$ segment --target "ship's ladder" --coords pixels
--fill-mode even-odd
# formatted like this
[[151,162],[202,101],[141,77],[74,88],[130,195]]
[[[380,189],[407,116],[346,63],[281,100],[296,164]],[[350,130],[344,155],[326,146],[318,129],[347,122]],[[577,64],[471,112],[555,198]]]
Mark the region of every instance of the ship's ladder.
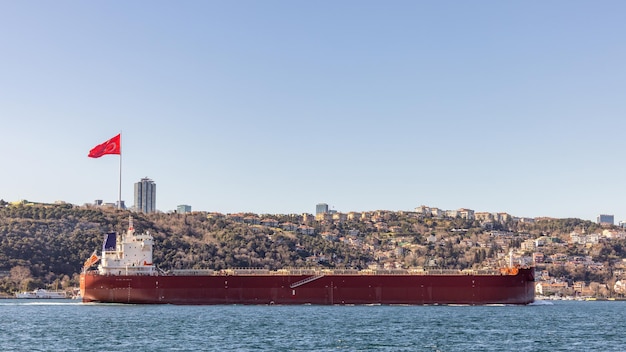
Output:
[[303,285],[321,278],[324,277],[324,274],[319,274],[321,275],[316,275],[308,277],[304,279],[291,284],[290,287],[292,289]]

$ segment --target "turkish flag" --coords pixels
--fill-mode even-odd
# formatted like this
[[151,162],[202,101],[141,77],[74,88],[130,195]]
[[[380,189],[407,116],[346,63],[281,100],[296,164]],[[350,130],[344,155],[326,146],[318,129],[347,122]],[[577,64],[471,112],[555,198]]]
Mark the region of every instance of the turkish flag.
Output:
[[114,154],[121,155],[121,134],[118,135],[101,144],[96,146],[89,151],[88,157],[94,158],[98,158],[104,155],[109,154]]

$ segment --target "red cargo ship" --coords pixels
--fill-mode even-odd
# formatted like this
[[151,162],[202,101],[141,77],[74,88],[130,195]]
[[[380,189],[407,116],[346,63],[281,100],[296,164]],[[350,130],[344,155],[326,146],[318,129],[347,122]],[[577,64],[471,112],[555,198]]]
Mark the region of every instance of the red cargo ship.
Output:
[[[298,269],[270,271],[261,269],[203,270],[180,270],[169,273],[159,273],[152,263],[152,252],[153,238],[148,234],[136,235],[131,222],[127,234],[118,239],[114,232],[106,236],[101,257],[94,255],[86,261],[84,270],[80,278],[80,285],[83,302],[99,302],[145,304],[181,304],[194,305],[217,304],[316,304],[323,305],[346,304],[403,304],[412,305],[435,304],[463,304],[472,305],[495,304],[528,304],[534,302],[534,268],[516,268],[497,270],[411,270],[344,270]],[[97,271],[88,269],[100,261]]]

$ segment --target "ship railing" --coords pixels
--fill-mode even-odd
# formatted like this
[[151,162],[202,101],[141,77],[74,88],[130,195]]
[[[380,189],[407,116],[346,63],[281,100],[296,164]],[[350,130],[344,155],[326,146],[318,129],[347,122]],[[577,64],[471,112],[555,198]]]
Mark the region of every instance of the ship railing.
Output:
[[328,271],[328,274],[341,275],[359,275],[360,271],[356,269],[336,269]]
[[176,269],[171,271],[172,274],[176,276],[203,276],[214,275],[215,270],[209,269]]
[[498,271],[490,270],[474,270],[468,269],[464,270],[448,269],[429,269],[421,271],[415,271],[411,274],[418,275],[472,275],[476,276],[487,275],[491,275],[498,274]]
[[363,275],[409,275],[412,273],[408,270],[404,269],[365,269],[367,270],[363,270],[358,274]]
[[275,275],[284,275],[303,276],[338,275],[358,275],[360,270],[354,269],[303,269],[293,268],[291,269],[283,269],[271,272]]
[[462,274],[462,272],[458,270],[454,269],[427,269],[429,270],[425,270],[424,275],[457,275]]
[[[282,268],[284,269],[279,269],[271,272],[272,275],[300,275],[304,276],[319,275],[334,274],[338,270],[344,270],[342,269],[330,269],[308,268]],[[349,268],[345,270],[350,270]]]
[[479,270],[472,270],[473,274],[476,275],[491,275],[498,274],[501,272],[497,270],[485,269],[481,269]]
[[366,269],[362,270],[352,269],[324,269],[302,268],[287,268],[276,270],[272,270],[261,268],[239,268],[218,270],[206,269],[176,269],[166,272],[160,269],[156,270],[147,270],[140,268],[132,271],[132,267],[109,267],[104,273],[97,270],[86,270],[84,274],[101,274],[109,276],[124,275],[136,275],[143,276],[164,275],[187,276],[207,276],[230,275],[275,275],[279,276],[283,275],[302,276],[345,275],[423,275],[473,275],[477,276],[486,275],[504,275],[499,270],[489,269],[467,269],[463,270],[447,269],[421,268],[399,269]]
[[265,275],[269,274],[270,271],[268,269],[256,268],[238,268],[234,269],[230,269],[224,270],[224,272],[230,275]]
[[282,269],[274,271],[271,272],[272,275],[285,275],[304,276],[319,275],[321,274],[321,270],[312,269],[308,268],[292,268],[288,269]]
[[429,271],[427,270],[408,270],[407,273],[409,275],[414,275],[418,276],[425,275],[429,275],[433,274]]

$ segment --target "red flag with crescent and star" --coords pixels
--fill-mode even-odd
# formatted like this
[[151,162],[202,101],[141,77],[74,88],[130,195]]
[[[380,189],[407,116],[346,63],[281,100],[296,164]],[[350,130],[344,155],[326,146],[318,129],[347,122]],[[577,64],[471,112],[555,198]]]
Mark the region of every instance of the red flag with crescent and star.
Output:
[[104,155],[110,154],[114,154],[121,155],[121,134],[119,134],[114,137],[103,143],[96,146],[89,151],[88,157],[94,158],[98,158]]

